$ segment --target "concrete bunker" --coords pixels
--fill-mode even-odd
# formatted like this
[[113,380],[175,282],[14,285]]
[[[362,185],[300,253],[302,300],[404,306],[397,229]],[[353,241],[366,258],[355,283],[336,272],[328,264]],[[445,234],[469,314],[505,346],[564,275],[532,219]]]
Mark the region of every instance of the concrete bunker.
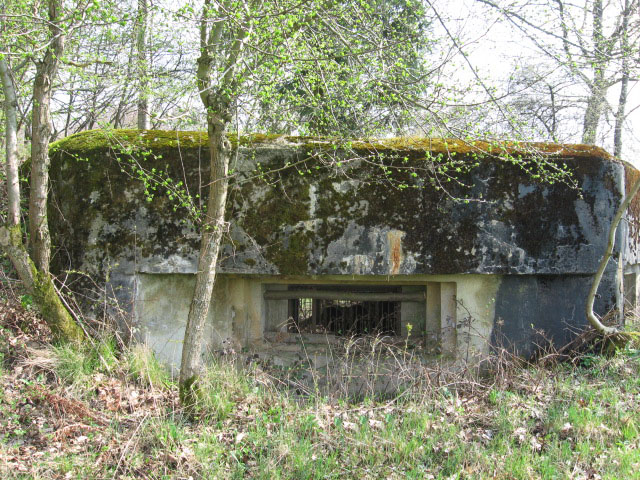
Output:
[[[378,334],[423,349],[425,355],[460,359],[481,358],[500,345],[527,356],[547,341],[563,345],[585,326],[584,302],[606,242],[608,228],[625,189],[638,171],[613,159],[601,149],[577,145],[464,143],[456,140],[400,139],[335,145],[325,139],[257,135],[231,140],[236,145],[227,214],[230,224],[208,322],[207,351],[234,349],[295,359],[303,344],[317,350],[319,364],[326,345],[354,335]],[[52,145],[50,223],[55,246],[54,270],[87,273],[93,280],[78,276],[76,286],[123,316],[135,335],[149,342],[161,359],[177,365],[196,270],[199,241],[196,212],[206,193],[209,161],[205,134],[197,132],[117,131],[107,133],[96,131],[78,134]],[[621,316],[625,300],[635,308],[638,232],[635,222],[639,209],[634,206],[618,233],[616,249],[600,288],[596,306],[598,313]],[[572,171],[573,189],[562,182],[542,183],[534,178],[539,157]],[[446,189],[437,186],[451,177]]]

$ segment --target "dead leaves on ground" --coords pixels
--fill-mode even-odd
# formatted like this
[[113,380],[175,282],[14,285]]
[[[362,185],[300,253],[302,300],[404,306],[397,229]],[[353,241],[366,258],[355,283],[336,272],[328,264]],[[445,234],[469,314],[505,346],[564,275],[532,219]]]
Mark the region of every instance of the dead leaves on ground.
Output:
[[[58,470],[59,465],[69,461],[75,455],[93,459],[88,463],[113,468],[120,462],[116,476],[131,474],[124,458],[115,455],[144,419],[161,416],[177,408],[177,396],[175,392],[162,388],[145,388],[130,380],[124,372],[115,372],[109,376],[99,373],[94,374],[90,380],[95,392],[83,392],[84,399],[61,383],[55,374],[56,358],[49,346],[50,330],[34,311],[26,310],[18,304],[6,302],[0,303],[0,357],[3,361],[0,378],[0,473],[22,473],[30,476],[63,477]],[[131,478],[145,478],[142,471]]]

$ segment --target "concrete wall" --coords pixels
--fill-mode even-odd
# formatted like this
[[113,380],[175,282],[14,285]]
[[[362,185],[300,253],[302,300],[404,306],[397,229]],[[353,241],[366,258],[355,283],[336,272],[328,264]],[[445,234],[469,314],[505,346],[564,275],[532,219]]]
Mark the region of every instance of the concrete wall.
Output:
[[[492,154],[490,146],[481,151],[459,142],[397,140],[387,144],[356,142],[350,148],[329,148],[327,141],[266,136],[262,141],[239,144],[234,160],[227,214],[232,223],[223,248],[208,333],[208,350],[270,348],[265,335],[285,308],[264,303],[264,288],[290,284],[389,284],[427,291],[424,305],[407,305],[402,309],[403,325],[424,320],[424,330],[436,338],[442,353],[470,361],[502,345],[528,356],[546,339],[563,344],[585,325],[584,298],[605,246],[609,225],[624,193],[626,180],[636,174],[601,150],[584,146],[533,145],[549,162],[567,166],[573,173],[574,188],[562,182],[540,183],[526,173],[522,165]],[[199,248],[198,224],[187,204],[205,202],[208,173],[206,137],[194,132],[113,132],[118,142],[92,131],[68,138],[52,146],[50,225],[56,247],[52,270],[83,271],[104,287],[125,318],[133,317],[139,336],[154,344],[169,363],[178,360],[183,327],[187,314]],[[638,230],[620,228],[614,256],[600,286],[596,309],[602,316],[612,309],[622,312],[624,264],[637,264]],[[131,163],[161,172],[175,187],[182,178],[183,192],[143,183],[131,170]],[[433,173],[450,164],[460,165],[460,171],[444,190],[437,185],[448,177]],[[536,163],[527,163],[526,152],[505,144],[501,150],[520,157],[534,171]],[[633,267],[626,268],[629,297],[636,291]],[[80,277],[77,284],[91,291],[93,284]]]
[[[424,303],[407,302],[402,304],[402,335],[407,336],[406,323],[412,323],[412,341],[424,341],[425,345],[438,348],[429,350],[465,362],[474,363],[483,359],[497,347],[503,347],[525,356],[533,354],[537,347],[544,347],[551,342],[560,345],[570,340],[585,324],[583,310],[591,276],[510,276],[494,275],[398,276],[394,277],[364,276],[345,279],[340,276],[307,277],[247,276],[220,274],[215,287],[206,333],[207,342],[203,354],[232,351],[270,352],[276,356],[279,343],[286,343],[282,333],[265,340],[265,332],[280,332],[288,317],[287,300],[264,300],[264,291],[284,290],[289,285],[335,285],[342,282],[345,286],[382,285],[400,285],[403,293],[421,291],[426,293]],[[162,361],[175,366],[179,365],[181,347],[195,276],[191,274],[137,274],[136,280],[135,318],[138,338],[144,340],[155,350]],[[322,339],[302,336],[306,344],[327,343]],[[552,291],[567,295],[563,302],[558,302]],[[636,299],[629,294],[630,301]]]
[[[368,276],[351,278],[345,283],[352,286],[373,285],[401,285],[403,292],[427,291],[424,303],[406,302],[401,306],[403,334],[406,334],[406,323],[412,323],[412,340],[421,342],[425,328],[427,339],[436,338],[440,346],[439,352],[448,357],[456,356],[469,361],[486,356],[489,352],[495,313],[496,300],[502,277],[495,275],[462,275],[457,276],[380,277]],[[279,324],[287,320],[287,300],[264,300],[264,291],[286,288],[288,284],[334,285],[345,280],[338,276],[328,276],[311,280],[305,277],[294,277],[284,280],[277,276],[263,276],[259,278],[220,274],[215,288],[206,333],[207,342],[203,354],[232,350],[277,353],[278,347],[265,339],[265,332],[277,330]],[[139,338],[145,340],[157,353],[161,360],[174,366],[179,365],[184,328],[188,312],[190,295],[193,290],[195,276],[187,274],[138,274],[136,280],[136,300],[134,309]],[[285,343],[282,337],[274,342]]]

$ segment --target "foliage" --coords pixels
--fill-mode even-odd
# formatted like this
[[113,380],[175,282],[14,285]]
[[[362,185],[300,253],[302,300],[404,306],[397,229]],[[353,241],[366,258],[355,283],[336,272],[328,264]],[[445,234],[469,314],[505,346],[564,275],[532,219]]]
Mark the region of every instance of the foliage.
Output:
[[[561,0],[549,0],[534,4],[526,1],[507,2],[490,0],[477,0],[477,3],[487,6],[511,27],[511,32],[517,36],[522,35],[535,51],[528,59],[525,52],[510,56],[515,62],[515,69],[505,96],[514,116],[523,121],[526,128],[533,128],[545,138],[580,138],[581,143],[612,146],[616,156],[622,156],[622,139],[623,127],[630,112],[628,90],[640,67],[638,52],[640,48],[638,0],[604,2],[600,0],[589,0],[578,4]],[[580,136],[575,135],[576,124],[580,125]],[[608,123],[615,127],[606,129]]]
[[231,359],[219,358],[206,373],[203,385],[206,397],[199,423],[188,423],[177,406],[176,384],[145,381],[140,368],[131,366],[148,354],[137,351],[114,356],[107,370],[98,359],[113,350],[108,342],[94,346],[51,350],[46,336],[23,333],[20,318],[33,313],[21,311],[19,304],[2,304],[3,323],[0,329],[0,352],[11,352],[4,360],[0,381],[0,471],[7,478],[49,478],[56,475],[71,478],[239,478],[463,478],[633,478],[639,466],[640,416],[636,407],[640,397],[640,356],[635,349],[622,350],[611,358],[589,355],[564,364],[511,366],[490,380],[458,378],[457,385],[433,382],[391,398],[331,399],[310,393],[302,397],[283,383],[283,375],[265,365],[244,369]]

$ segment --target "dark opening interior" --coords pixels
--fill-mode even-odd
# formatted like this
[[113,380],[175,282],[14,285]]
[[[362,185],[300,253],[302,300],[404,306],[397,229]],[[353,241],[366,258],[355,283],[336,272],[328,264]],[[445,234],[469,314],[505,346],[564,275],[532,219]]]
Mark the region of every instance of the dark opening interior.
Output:
[[[362,335],[377,334],[400,335],[400,321],[401,301],[361,301],[357,299],[358,293],[393,293],[401,291],[396,287],[372,287],[370,288],[347,289],[357,298],[349,300],[331,299],[300,298],[289,300],[289,321],[287,330],[292,333],[312,333],[342,335]],[[338,291],[344,292],[346,287],[333,287]],[[332,287],[321,286],[323,291]]]

